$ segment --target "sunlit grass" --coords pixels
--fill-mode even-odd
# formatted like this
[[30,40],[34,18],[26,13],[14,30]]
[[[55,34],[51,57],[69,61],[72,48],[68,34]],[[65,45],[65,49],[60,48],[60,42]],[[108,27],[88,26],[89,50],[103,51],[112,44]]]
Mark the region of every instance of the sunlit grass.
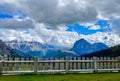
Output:
[[56,74],[52,75],[54,74],[50,75],[46,74],[48,75],[41,75],[43,74],[37,75],[32,75],[34,74],[29,75],[31,74],[27,75],[4,75],[0,76],[0,81],[120,81],[120,73],[97,73],[93,74]]

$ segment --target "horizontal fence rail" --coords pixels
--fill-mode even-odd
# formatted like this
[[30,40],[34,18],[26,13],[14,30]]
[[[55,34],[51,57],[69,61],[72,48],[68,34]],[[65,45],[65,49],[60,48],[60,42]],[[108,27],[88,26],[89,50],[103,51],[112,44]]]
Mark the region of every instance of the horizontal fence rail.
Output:
[[0,60],[0,74],[7,74],[16,73],[14,74],[21,73],[59,73],[57,72],[63,73],[74,72],[83,73],[81,72],[90,73],[97,72],[118,71],[120,70],[120,57],[83,57],[67,58],[69,57],[63,58],[55,58],[43,59],[35,57],[36,58],[4,58]]

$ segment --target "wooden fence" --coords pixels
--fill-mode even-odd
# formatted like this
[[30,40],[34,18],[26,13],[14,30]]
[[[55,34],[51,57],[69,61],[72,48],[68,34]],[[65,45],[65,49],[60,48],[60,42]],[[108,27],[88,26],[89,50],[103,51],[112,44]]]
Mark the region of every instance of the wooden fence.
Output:
[[60,72],[61,73],[76,72],[80,73],[85,72],[90,73],[94,72],[98,72],[115,71],[119,71],[120,69],[120,57],[91,57],[92,58],[88,57],[83,57],[67,58],[69,57],[63,58],[59,58],[43,59],[39,58],[35,57],[37,58],[5,58],[1,60],[0,61],[0,74],[11,74],[16,73],[14,74],[21,73],[56,73]]

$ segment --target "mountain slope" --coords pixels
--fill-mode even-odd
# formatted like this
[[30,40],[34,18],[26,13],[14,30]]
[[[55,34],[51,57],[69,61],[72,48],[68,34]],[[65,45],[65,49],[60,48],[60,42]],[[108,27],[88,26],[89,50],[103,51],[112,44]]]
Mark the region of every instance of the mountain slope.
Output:
[[12,41],[7,41],[5,42],[8,46],[9,47],[13,49],[15,50],[13,51],[17,54],[15,56],[30,58],[32,57],[47,58],[56,58],[68,56],[72,57],[76,55],[74,53],[70,51],[68,53],[68,50],[64,51],[63,52],[63,47],[62,49],[59,47],[55,47],[51,45],[45,44],[40,43],[35,41],[20,41],[14,40]]
[[105,49],[109,48],[108,47],[108,46],[102,43],[94,43],[92,44],[83,39],[79,39],[81,40],[76,41],[74,44],[73,48],[71,50],[75,52],[77,53],[75,54],[84,55],[82,54],[87,54],[98,51]]
[[100,51],[89,54],[85,55],[82,56],[90,57],[94,56],[101,57],[107,56],[114,57],[120,56],[120,45],[116,45],[118,46],[111,47],[111,48]]
[[0,54],[1,56],[5,56],[5,57],[9,55],[16,56],[16,54],[13,49],[9,47],[1,40],[0,41]]
[[76,56],[74,52],[69,51],[65,50],[46,50],[42,49],[44,50],[34,51],[29,51],[25,52],[18,50],[14,50],[17,54],[18,57],[31,58],[35,57],[44,58],[62,58],[66,56],[71,57],[75,57]]

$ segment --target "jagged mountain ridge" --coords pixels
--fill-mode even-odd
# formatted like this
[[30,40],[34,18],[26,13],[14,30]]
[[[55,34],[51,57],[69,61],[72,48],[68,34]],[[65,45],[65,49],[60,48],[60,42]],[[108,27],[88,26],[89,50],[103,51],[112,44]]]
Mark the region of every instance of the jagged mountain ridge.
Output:
[[36,56],[42,58],[51,58],[62,57],[69,56],[71,57],[83,55],[98,51],[103,50],[108,48],[108,46],[102,43],[94,43],[92,44],[87,41],[83,39],[79,39],[81,40],[76,41],[74,44],[72,49],[68,50],[70,52],[62,52],[62,50],[61,49],[57,49],[57,51],[55,47],[47,44],[43,44],[35,41],[15,41],[17,40],[5,42],[8,46],[9,47],[14,49],[15,54],[18,54],[15,56],[26,57],[34,57]]
[[94,43],[92,44],[87,41],[83,39],[79,39],[81,40],[76,41],[74,44],[73,48],[71,50],[75,52],[77,54],[82,55],[87,54],[98,51],[103,50],[108,48],[108,46],[102,43]]
[[74,56],[72,51],[71,53],[67,51],[68,52],[64,51],[63,53],[63,50],[59,47],[55,47],[51,45],[45,44],[40,43],[35,41],[20,41],[14,40],[12,41],[7,41],[5,42],[8,46],[9,47],[14,49],[14,51],[17,55],[16,56],[20,57],[31,58],[35,57],[44,58],[58,58],[67,56],[71,56],[71,57],[75,56],[75,54]]
[[15,40],[11,41],[8,41],[4,42],[8,45],[7,46],[12,48],[15,49],[22,51],[36,51],[34,50],[38,51],[42,49],[55,49],[55,47],[51,45],[45,44],[39,43],[41,42],[31,41],[20,41]]

